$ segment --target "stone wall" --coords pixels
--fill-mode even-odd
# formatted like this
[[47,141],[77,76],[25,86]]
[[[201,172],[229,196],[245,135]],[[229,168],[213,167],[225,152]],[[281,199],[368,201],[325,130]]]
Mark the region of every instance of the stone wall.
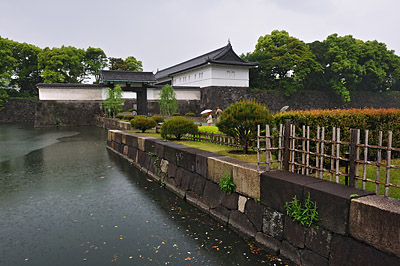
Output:
[[344,104],[340,98],[335,93],[313,91],[299,92],[294,94],[289,97],[280,92],[273,91],[255,92],[248,89],[250,88],[220,87],[209,87],[202,89],[201,108],[210,108],[214,110],[218,107],[224,109],[232,103],[244,99],[253,99],[268,106],[270,110],[274,112],[278,111],[284,106],[289,106],[291,110],[324,109],[347,108],[364,108],[368,107],[372,108],[400,108],[400,92],[382,93],[365,92],[363,93],[351,93],[351,103]]
[[96,125],[96,118],[102,114],[101,101],[37,101],[34,125],[36,127],[61,126],[71,126],[92,125]]
[[35,111],[37,100],[23,100],[11,99],[3,105],[5,108],[0,111],[0,122],[24,122],[33,123],[35,118]]
[[[107,144],[109,149],[122,156],[148,175],[161,182],[168,189],[191,204],[202,210],[248,239],[254,239],[268,251],[287,258],[299,265],[400,265],[400,201],[384,197],[372,195],[368,192],[326,181],[283,171],[264,172],[255,165],[224,156],[153,138],[130,134],[115,130],[109,130]],[[319,226],[303,227],[285,215],[284,204],[290,201],[296,195],[299,200],[304,200],[308,193],[318,206],[321,220]],[[231,174],[237,187],[236,192],[228,195],[222,192],[218,186],[219,178],[226,171]],[[358,199],[350,199],[351,194],[358,194]]]

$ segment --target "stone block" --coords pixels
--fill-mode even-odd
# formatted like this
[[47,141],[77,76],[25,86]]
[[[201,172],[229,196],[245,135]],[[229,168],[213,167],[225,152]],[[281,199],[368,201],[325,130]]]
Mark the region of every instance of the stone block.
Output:
[[134,137],[130,134],[126,134],[126,145],[131,146],[129,147],[133,147],[133,141],[132,141]]
[[290,243],[299,248],[304,248],[305,246],[305,234],[306,228],[297,222],[293,222],[291,218],[286,216],[285,218],[284,229],[284,238],[290,242]]
[[126,144],[126,133],[122,133],[122,144]]
[[181,183],[184,175],[184,169],[179,167],[177,167],[175,178],[175,180],[177,184],[178,187],[181,187]]
[[151,138],[146,138],[144,144],[146,153],[156,154],[156,144],[155,140],[157,139]]
[[183,190],[188,191],[192,185],[194,181],[193,174],[193,173],[186,170],[187,169],[182,169],[181,185],[180,185]]
[[284,226],[285,214],[282,213],[274,210],[272,208],[266,207],[266,208],[263,214],[263,232],[266,234],[278,239],[283,239],[283,232]]
[[219,183],[221,178],[225,173],[226,172],[232,176],[233,172],[233,169],[235,164],[231,162],[230,158],[229,158],[225,156],[222,156],[218,157],[208,157],[207,163],[208,167],[207,176],[208,179],[214,181],[215,183]]
[[192,148],[187,148],[187,147],[183,149],[178,149],[176,152],[176,156],[177,164],[178,166],[183,168],[189,171],[194,172],[196,171],[196,153],[200,150]]
[[121,144],[117,143],[117,142],[112,143],[114,144],[114,147],[113,147],[116,152],[121,153]]
[[128,149],[128,158],[132,159],[135,163],[137,159],[137,149],[133,147],[129,146]]
[[127,156],[128,154],[128,148],[130,148],[126,145],[124,145],[123,148],[123,155]]
[[120,131],[116,132],[115,133],[115,141],[116,143],[121,144],[122,142],[122,132]]
[[108,141],[112,141],[113,140],[112,137],[112,132],[114,131],[108,130],[107,139]]
[[186,193],[186,201],[190,204],[198,208],[203,211],[203,212],[208,213],[210,208],[205,201],[194,192],[189,191],[189,192]]
[[329,264],[328,259],[323,257],[320,255],[309,250],[303,250],[301,253],[301,258],[302,266],[316,266],[314,265],[323,266],[328,266]]
[[314,178],[306,176],[288,172],[279,170],[273,170],[273,171],[262,173],[261,178],[260,199],[263,204],[277,210],[282,213],[286,213],[286,210],[284,208],[285,202],[290,202],[293,198],[297,194],[297,199],[302,200],[303,190],[304,185],[313,183],[317,182],[321,182],[321,180]]
[[275,238],[261,232],[257,232],[256,237],[255,239],[257,243],[261,244],[266,250],[266,251],[272,255],[278,255],[281,245],[281,241]]
[[221,204],[225,207],[231,210],[238,210],[238,204],[239,194],[237,193],[232,193],[230,194],[224,194],[224,195],[221,201]]
[[241,162],[234,165],[233,168],[232,175],[233,181],[236,185],[236,191],[240,193],[250,197],[254,199],[260,199],[260,177],[262,172],[256,169],[257,165],[248,163]]
[[224,194],[220,189],[218,185],[211,181],[208,181],[207,179],[205,186],[203,196],[204,200],[210,208],[215,208],[219,205],[220,205]]
[[304,189],[303,202],[310,192],[311,200],[317,203],[320,220],[318,224],[331,231],[340,234],[347,234],[350,208],[350,195],[357,194],[361,196],[364,195],[373,194],[370,192],[360,190],[339,184],[323,180],[319,182],[305,185]]
[[155,141],[155,151],[156,155],[160,158],[164,158],[164,148],[163,141],[159,140],[160,141]]
[[206,178],[202,176],[197,174],[193,174],[193,181],[191,185],[190,190],[196,193],[197,195],[202,196],[204,191],[204,189],[206,182]]
[[280,252],[280,256],[282,256],[288,259],[297,265],[301,265],[301,254],[299,249],[292,245],[288,242],[284,240],[283,240],[281,244]]
[[137,163],[142,167],[146,169],[148,169],[149,165],[149,160],[150,156],[147,155],[144,151],[140,150],[138,150],[137,153]]
[[316,226],[312,226],[306,229],[305,242],[306,247],[311,250],[327,258],[329,257],[331,243],[332,237],[332,233],[329,231],[321,227],[317,228]]
[[165,181],[166,187],[170,190],[172,190],[173,187],[175,189],[177,186],[175,179],[167,176],[164,181]]
[[248,200],[247,198],[241,195],[239,195],[238,200],[238,211],[242,212],[243,213],[244,213],[247,200]]
[[227,225],[229,218],[230,210],[229,210],[221,205],[220,205],[215,208],[211,209],[210,210],[210,215],[218,221],[224,225]]
[[208,178],[207,173],[208,175],[208,158],[211,157],[215,158],[217,157],[221,157],[222,155],[217,154],[206,151],[200,150],[198,150],[196,154],[196,166],[195,168],[197,173],[202,176],[206,178]]
[[248,218],[253,224],[257,231],[260,232],[262,231],[263,223],[263,214],[265,210],[266,207],[262,205],[257,203],[252,199],[248,200],[247,200],[245,208],[245,213]]
[[168,169],[167,176],[170,178],[175,178],[178,168],[176,165],[170,162],[168,162]]
[[144,152],[146,151],[145,148],[145,143],[146,137],[141,136],[137,136],[138,145],[138,149]]
[[400,257],[400,201],[396,199],[380,196],[374,195],[370,196],[353,199],[350,206],[350,219],[349,230],[351,235],[355,238],[364,242],[368,243],[378,249],[394,254],[398,257]]
[[164,159],[165,159],[171,163],[177,165],[177,150],[182,149],[186,147],[187,149],[187,147],[180,144],[175,143],[171,142],[165,142],[164,145]]
[[241,211],[232,210],[230,213],[229,219],[228,223],[231,228],[243,237],[247,239],[251,239],[255,238],[257,231],[246,215],[240,212]]
[[340,236],[342,235],[335,234],[332,239],[331,246],[330,260],[330,265],[360,265],[365,266],[388,265],[400,265],[400,259],[382,252],[372,247],[348,237]]

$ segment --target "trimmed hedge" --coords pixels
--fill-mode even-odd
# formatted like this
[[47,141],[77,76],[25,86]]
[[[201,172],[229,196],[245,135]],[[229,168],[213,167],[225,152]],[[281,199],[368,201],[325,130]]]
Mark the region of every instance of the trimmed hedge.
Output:
[[128,114],[124,116],[123,119],[126,120],[130,121],[135,118],[135,116],[131,114]]
[[198,128],[194,123],[192,120],[182,117],[178,116],[170,119],[163,123],[160,130],[161,136],[165,139],[171,138],[171,136],[175,136],[176,140],[180,140],[183,135],[188,134],[197,134],[198,132]]
[[155,120],[157,124],[160,123],[164,122],[164,118],[160,116],[152,116],[152,120],[153,118]]
[[150,129],[156,127],[156,123],[154,119],[153,118],[149,118],[143,115],[139,115],[134,118],[134,119],[130,121],[132,127],[133,127],[140,130],[144,133],[147,129]]
[[120,120],[124,118],[124,115],[122,114],[118,114],[114,117],[117,119],[121,119]]

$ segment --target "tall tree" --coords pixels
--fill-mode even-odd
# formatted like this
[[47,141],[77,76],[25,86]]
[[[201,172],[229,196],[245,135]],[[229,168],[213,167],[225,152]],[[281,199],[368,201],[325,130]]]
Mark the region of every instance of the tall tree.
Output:
[[316,62],[314,56],[307,45],[298,39],[289,35],[288,32],[275,30],[270,34],[268,34],[259,38],[254,51],[252,55],[254,59],[260,59],[259,62],[258,72],[264,81],[263,87],[284,91],[285,95],[290,95],[296,91],[304,88],[308,75],[313,71],[322,71],[321,65]]
[[100,48],[96,48],[90,47],[86,50],[85,57],[85,62],[86,74],[94,76],[96,84],[97,83],[99,82],[99,76],[100,70],[105,68],[107,65],[107,57],[103,50]]
[[109,60],[109,66],[110,70],[130,71],[143,71],[143,69],[142,62],[138,60],[134,57],[133,56],[129,56],[124,60],[121,58],[116,58],[110,57]]
[[178,105],[176,97],[174,90],[172,86],[168,84],[166,84],[161,90],[160,95],[160,99],[158,102],[160,106],[160,113],[163,115],[170,115],[178,110]]
[[53,48],[51,49],[47,47],[39,54],[38,59],[39,68],[43,69],[42,76],[44,78],[44,82],[49,83],[78,83],[83,81],[87,76],[85,70],[84,64],[85,56],[85,50],[76,48],[71,46],[63,46],[60,48]]

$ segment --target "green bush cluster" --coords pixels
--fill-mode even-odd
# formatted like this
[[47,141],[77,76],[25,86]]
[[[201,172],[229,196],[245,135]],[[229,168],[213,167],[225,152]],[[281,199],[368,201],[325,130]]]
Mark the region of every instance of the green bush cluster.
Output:
[[164,118],[160,116],[152,116],[152,120],[153,118],[155,120],[157,124],[160,123],[164,122]]
[[196,116],[195,113],[191,112],[189,112],[185,114],[185,116],[190,117],[195,117]]
[[118,114],[114,117],[117,119],[121,119],[120,120],[124,118],[124,115],[122,114]]
[[170,115],[174,116],[180,116],[180,113],[176,112],[175,112]]
[[163,123],[160,130],[161,130],[161,136],[166,139],[171,138],[171,136],[175,136],[176,140],[180,140],[183,135],[188,134],[197,134],[198,132],[198,128],[194,123],[192,120],[182,117],[178,116],[170,119]]
[[135,116],[131,114],[128,114],[124,116],[123,119],[126,120],[130,121],[135,118]]
[[147,129],[150,129],[155,127],[156,125],[156,123],[154,119],[153,118],[149,118],[143,115],[139,115],[134,118],[134,119],[130,121],[132,127],[140,130],[144,133]]

